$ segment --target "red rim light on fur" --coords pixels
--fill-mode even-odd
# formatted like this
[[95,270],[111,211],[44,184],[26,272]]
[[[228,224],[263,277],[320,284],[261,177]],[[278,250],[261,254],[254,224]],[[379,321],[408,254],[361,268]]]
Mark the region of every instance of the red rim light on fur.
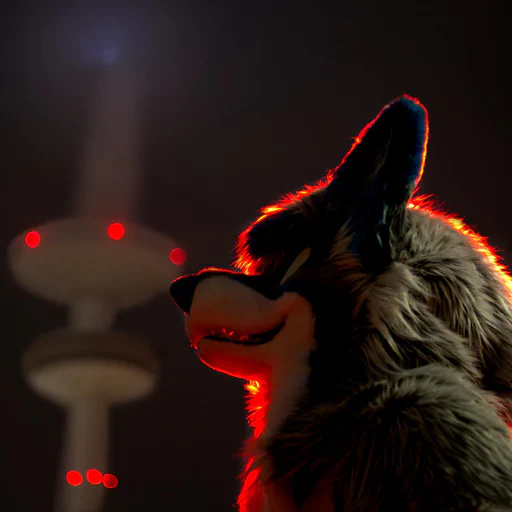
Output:
[[253,437],[258,438],[263,431],[265,425],[264,424],[265,411],[269,404],[261,391],[261,387],[259,381],[251,381],[246,383],[244,387],[247,392],[247,420],[250,427],[253,428]]
[[[501,262],[500,257],[496,254],[496,250],[487,243],[486,239],[467,226],[462,219],[455,215],[446,213],[440,210],[435,204],[430,196],[419,196],[409,201],[408,208],[422,211],[431,216],[442,220],[468,238],[473,247],[484,256],[495,271],[500,277],[509,292],[510,299],[512,300],[512,278],[509,273],[507,268]],[[265,415],[261,412],[265,409],[266,404],[260,393],[261,387],[257,381],[251,381],[244,386],[248,394],[248,419],[249,423],[254,429],[254,437],[258,437],[261,433],[264,427],[261,418]],[[245,265],[245,260],[239,259],[239,265]],[[248,270],[250,270],[250,265],[253,260],[249,260]]]
[[[455,215],[444,212],[437,206],[430,196],[419,196],[409,201],[408,209],[420,210],[430,216],[440,219],[467,237],[474,248],[484,256],[500,278],[509,292],[510,299],[512,302],[512,278],[494,249],[487,243],[486,239],[466,225],[462,219]],[[264,420],[265,416],[265,411],[268,405],[265,395],[259,382],[251,381],[244,385],[247,392],[247,419],[249,424],[253,429],[253,440],[257,439],[263,431],[265,426]],[[259,473],[259,469],[250,469],[255,460],[251,458],[246,468],[244,482],[238,501],[241,512],[248,512],[245,504],[254,502],[255,498],[262,491],[256,483]],[[243,253],[235,264],[247,274],[251,274],[255,263],[248,254]],[[263,210],[264,214],[257,222],[276,211],[281,211],[285,206],[270,206]],[[296,195],[288,201],[294,201],[301,196]],[[512,438],[512,424],[510,424],[511,436]]]
[[[339,168],[362,140],[367,131],[371,128],[379,116],[373,120],[367,124],[356,138],[350,150],[339,165],[328,172],[326,176],[315,185],[311,186],[306,186],[293,194],[286,195],[276,202],[263,208],[260,217],[250,226],[240,234],[237,244],[237,258],[233,265],[248,275],[258,273],[261,261],[252,256],[247,247],[248,234],[254,226],[271,216],[286,210],[292,205],[330,184]],[[475,250],[483,256],[502,281],[508,292],[510,300],[512,301],[512,278],[494,249],[488,244],[486,239],[465,224],[463,220],[455,215],[444,212],[434,203],[429,196],[417,196],[410,200],[407,206],[410,209],[419,210],[428,215],[444,222],[467,238]],[[266,394],[260,382],[254,381],[246,382],[245,388],[247,392],[247,417],[249,425],[253,428],[253,435],[250,443],[258,439],[265,427],[265,412],[268,406]],[[259,468],[254,468],[255,458],[250,458],[243,475],[244,483],[238,501],[241,512],[250,512],[248,506],[261,500],[262,491],[258,482]],[[421,165],[415,185],[417,189],[423,175],[426,157],[429,134],[428,114],[425,109],[425,137],[421,159]],[[409,99],[420,105],[419,101],[409,96]],[[510,426],[512,438],[512,423]]]
[[454,214],[449,214],[441,210],[429,196],[419,196],[409,201],[408,208],[422,211],[431,216],[442,220],[468,238],[474,249],[482,254],[500,278],[507,289],[509,293],[510,300],[512,300],[512,279],[506,266],[501,263],[501,258],[496,254],[496,250],[487,243],[487,239],[483,237],[466,225],[463,220]]
[[262,499],[263,493],[258,483],[258,479],[260,472],[259,468],[250,470],[250,466],[254,463],[254,459],[250,459],[245,469],[243,476],[244,479],[242,489],[238,497],[237,504],[241,512],[248,512],[248,504],[251,503],[251,510],[257,509],[261,510],[263,507]]
[[[257,272],[258,262],[247,252],[246,243],[248,234],[254,225],[262,221],[270,216],[285,210],[291,205],[299,201],[306,196],[310,195],[320,189],[326,188],[332,181],[340,167],[344,164],[348,157],[361,142],[367,132],[375,123],[382,113],[387,107],[384,107],[378,115],[361,130],[358,136],[354,138],[354,143],[339,165],[328,171],[326,176],[318,181],[316,185],[306,185],[301,189],[295,192],[284,196],[276,202],[261,209],[260,211],[261,215],[245,230],[240,235],[237,244],[237,252],[238,256],[233,265],[249,276]],[[415,184],[417,189],[423,175],[427,153],[427,149],[430,130],[428,112],[418,99],[405,95],[405,97],[420,106],[424,110],[425,116],[425,138],[423,146],[420,171]]]

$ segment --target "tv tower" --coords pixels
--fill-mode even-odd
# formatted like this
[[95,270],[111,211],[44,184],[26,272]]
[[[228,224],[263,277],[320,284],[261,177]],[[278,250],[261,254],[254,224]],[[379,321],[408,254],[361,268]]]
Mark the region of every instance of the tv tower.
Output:
[[[67,306],[69,313],[68,324],[37,339],[22,356],[22,370],[30,388],[43,397],[66,408],[66,424],[61,473],[57,475],[58,486],[55,512],[102,512],[107,482],[94,484],[86,482],[86,472],[91,469],[98,470],[100,476],[109,473],[108,456],[110,406],[144,398],[154,389],[158,373],[158,360],[148,341],[142,337],[113,330],[116,313],[142,304],[161,292],[167,292],[169,284],[183,271],[177,266],[184,262],[185,254],[172,239],[136,222],[141,186],[138,145],[139,108],[136,76],[131,69],[113,61],[111,52],[104,56],[109,65],[102,72],[96,100],[92,108],[82,162],[77,182],[76,209],[74,216],[31,227],[11,241],[8,257],[11,271],[20,286],[45,300]],[[81,485],[71,485],[65,481],[70,470],[78,472],[83,478]]]

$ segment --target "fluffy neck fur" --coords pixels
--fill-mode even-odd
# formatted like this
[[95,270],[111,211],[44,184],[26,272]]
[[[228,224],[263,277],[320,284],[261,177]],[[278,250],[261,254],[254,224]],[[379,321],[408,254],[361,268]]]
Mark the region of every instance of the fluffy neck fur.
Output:
[[[330,276],[350,281],[351,287],[360,299],[356,305],[357,312],[364,312],[370,328],[360,346],[369,367],[378,374],[401,370],[400,355],[406,347],[413,366],[435,362],[458,367],[477,383],[483,377],[484,388],[497,393],[504,404],[503,414],[508,421],[512,416],[512,393],[502,391],[512,372],[512,359],[509,341],[512,335],[511,293],[512,281],[496,255],[480,236],[473,232],[459,219],[443,214],[423,198],[418,198],[409,204],[406,230],[394,242],[394,264],[370,285],[364,272],[358,275],[346,269],[354,269],[353,257],[346,249],[348,238],[341,232],[330,255]],[[262,383],[251,382],[246,385],[248,393],[248,420],[255,432],[247,445],[247,461],[243,489],[239,497],[240,512],[261,512],[263,505],[263,484],[267,461],[262,441],[269,439],[290,414],[306,389],[309,370],[307,365],[293,377],[282,378],[270,387]]]
[[242,490],[238,499],[239,512],[262,512],[264,505],[265,493],[264,488],[265,476],[271,473],[271,467],[264,448],[265,443],[274,436],[285,419],[293,413],[299,400],[305,395],[310,371],[307,357],[294,365],[292,376],[278,367],[272,377],[265,381],[250,381],[245,386],[247,393],[246,401],[247,421],[253,430],[253,434],[246,444],[245,457],[247,461],[242,477],[244,481]]

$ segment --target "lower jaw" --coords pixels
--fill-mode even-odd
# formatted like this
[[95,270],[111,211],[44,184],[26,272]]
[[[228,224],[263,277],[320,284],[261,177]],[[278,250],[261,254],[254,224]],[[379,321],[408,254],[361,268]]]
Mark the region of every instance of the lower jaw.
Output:
[[214,341],[219,343],[223,343],[247,347],[252,347],[264,345],[270,342],[277,336],[284,326],[284,322],[276,327],[270,330],[259,335],[254,335],[252,340],[240,340],[224,338],[212,336],[208,336],[200,340],[197,344],[198,345],[204,340]]
[[234,340],[226,339],[211,337],[206,337],[201,339],[198,343],[198,346],[202,342],[206,340],[226,344],[230,344],[247,347],[263,345],[271,341],[272,340],[258,340],[250,341]]
[[266,343],[253,346],[242,345],[208,338],[202,338],[197,345],[197,353],[200,359],[204,364],[213,369],[220,372],[234,377],[246,380],[267,380],[271,372],[270,355]]

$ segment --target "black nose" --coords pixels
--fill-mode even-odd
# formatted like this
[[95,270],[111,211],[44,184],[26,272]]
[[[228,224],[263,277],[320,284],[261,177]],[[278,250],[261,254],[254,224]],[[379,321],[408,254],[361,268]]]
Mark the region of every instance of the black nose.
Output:
[[192,275],[188,276],[184,276],[177,279],[171,284],[170,289],[171,296],[177,305],[184,313],[189,314],[195,290],[200,279],[199,275]]

